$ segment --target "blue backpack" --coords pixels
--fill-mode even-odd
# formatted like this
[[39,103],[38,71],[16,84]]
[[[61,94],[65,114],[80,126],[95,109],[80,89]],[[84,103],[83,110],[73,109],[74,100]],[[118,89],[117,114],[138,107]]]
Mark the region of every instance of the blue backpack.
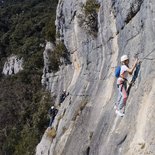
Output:
[[115,72],[115,77],[118,78],[120,77],[121,66],[117,66],[119,67],[116,67]]

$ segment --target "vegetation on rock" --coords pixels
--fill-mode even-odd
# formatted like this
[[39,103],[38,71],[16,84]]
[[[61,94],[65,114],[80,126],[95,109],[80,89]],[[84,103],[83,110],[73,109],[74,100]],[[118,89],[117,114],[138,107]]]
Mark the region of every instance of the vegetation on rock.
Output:
[[95,37],[97,36],[98,28],[98,13],[100,6],[100,4],[95,0],[87,0],[85,4],[84,4],[82,8],[83,12],[83,13],[78,15],[79,20],[79,24],[80,28],[81,26],[85,29],[87,33]]
[[70,60],[69,54],[66,47],[62,41],[59,41],[56,45],[54,51],[50,52],[49,53],[49,59],[50,63],[49,66],[49,70],[54,72],[59,70],[59,66],[63,64],[67,64],[71,63]]
[[84,9],[86,16],[87,16],[94,13],[98,12],[99,8],[100,8],[100,4],[95,0],[87,0],[85,6],[84,4]]

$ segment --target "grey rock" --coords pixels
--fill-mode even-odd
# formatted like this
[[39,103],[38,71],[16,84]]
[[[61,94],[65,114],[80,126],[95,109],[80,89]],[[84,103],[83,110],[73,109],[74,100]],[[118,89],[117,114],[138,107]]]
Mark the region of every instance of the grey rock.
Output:
[[9,75],[16,74],[20,71],[23,70],[23,58],[19,58],[18,56],[14,55],[13,55],[9,57],[8,56],[7,60],[4,65],[2,73],[5,75]]
[[[52,73],[47,74],[49,78],[47,85],[52,94],[56,95],[56,104],[58,104],[58,99],[63,89],[66,89],[70,94],[61,105],[59,108],[59,112],[55,119],[53,126],[57,129],[57,134],[50,146],[49,151],[49,155],[148,155],[155,155],[154,139],[155,131],[154,103],[155,95],[155,51],[149,54],[155,47],[155,1],[151,0],[146,1],[132,0],[128,1],[122,0],[123,1],[111,0],[99,1],[100,7],[98,14],[98,32],[96,38],[90,35],[79,25],[78,16],[82,12],[81,3],[85,4],[84,0],[77,1],[71,0],[60,0],[57,9],[57,18],[56,22],[57,30],[61,34],[59,39],[63,39],[66,47],[70,53],[72,64],[64,65],[60,66],[60,71],[54,74]],[[121,118],[115,114],[113,107],[117,97],[117,93],[116,80],[114,76],[114,68],[119,64],[121,55],[125,54],[129,54],[131,65],[133,62],[133,58],[136,53],[142,61],[140,72],[135,84],[131,89],[130,95],[127,101],[127,107],[125,116]],[[45,144],[41,143],[39,150],[43,150]],[[150,59],[143,59],[147,54]],[[47,154],[44,150],[42,154]],[[42,138],[46,141],[45,137]]]

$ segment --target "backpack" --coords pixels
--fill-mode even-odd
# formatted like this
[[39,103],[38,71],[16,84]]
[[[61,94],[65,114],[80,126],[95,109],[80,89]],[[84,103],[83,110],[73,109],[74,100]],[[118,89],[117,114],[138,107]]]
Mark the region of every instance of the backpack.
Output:
[[119,67],[116,67],[115,72],[115,77],[118,78],[120,77],[121,66],[117,66]]

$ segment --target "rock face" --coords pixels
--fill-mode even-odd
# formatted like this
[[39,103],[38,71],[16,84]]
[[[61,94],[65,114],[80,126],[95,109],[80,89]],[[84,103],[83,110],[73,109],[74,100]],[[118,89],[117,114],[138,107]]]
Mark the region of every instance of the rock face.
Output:
[[[57,31],[60,35],[60,39],[63,40],[67,48],[70,53],[72,64],[68,65],[62,65],[58,73],[49,73],[48,76],[49,79],[46,87],[57,97],[56,105],[58,105],[58,99],[63,89],[66,89],[70,94],[61,105],[53,125],[57,131],[56,137],[49,143],[49,139],[44,136],[37,148],[36,155],[44,155],[48,154],[53,155],[155,155],[155,114],[154,116],[155,107],[154,103],[155,97],[155,42],[155,0],[131,0],[127,1],[111,0],[99,1],[100,6],[97,11],[98,31],[95,36],[87,32],[85,28],[79,24],[81,19],[80,17],[84,12],[85,0],[76,1],[74,0],[59,0],[57,11],[57,19],[56,21]],[[114,68],[119,64],[121,55],[128,54],[130,58],[130,63],[133,64],[133,58],[136,53],[142,61],[140,72],[135,84],[131,89],[127,102],[126,115],[122,118],[116,115],[113,107],[117,99],[117,93],[116,80],[114,76]],[[43,149],[48,147],[48,153]]]
[[3,68],[3,72],[1,72],[5,75],[9,75],[18,73],[20,70],[23,70],[23,66],[22,68],[23,63],[23,59],[21,57],[21,59],[14,55],[13,55],[9,57],[8,57],[7,61],[5,63]]

